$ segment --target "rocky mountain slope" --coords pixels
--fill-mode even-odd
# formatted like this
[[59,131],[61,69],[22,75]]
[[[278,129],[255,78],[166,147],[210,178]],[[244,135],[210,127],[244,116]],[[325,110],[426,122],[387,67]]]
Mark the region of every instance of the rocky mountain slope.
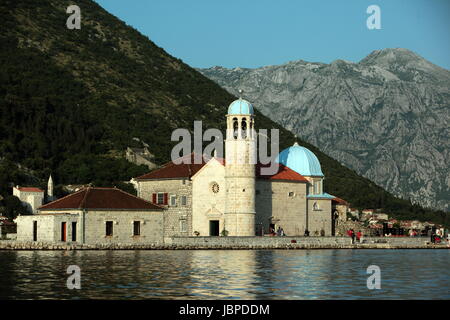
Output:
[[450,210],[450,128],[450,72],[431,63],[407,49],[386,49],[373,52],[358,63],[337,60],[329,64],[295,61],[282,65],[252,69],[215,67],[199,71],[235,95],[239,89],[243,89],[245,97],[254,102],[262,113],[316,146],[322,151],[397,195],[426,206]]
[[[29,183],[20,168],[26,168],[41,180],[43,188],[49,174],[60,184],[92,184],[96,186],[115,186],[126,188],[119,183],[149,171],[145,167],[132,164],[124,159],[126,147],[140,147],[135,140],[145,141],[158,164],[168,161],[174,143],[170,138],[174,128],[193,129],[193,120],[203,120],[203,128],[218,128],[224,130],[228,104],[236,98],[215,83],[178,59],[171,56],[146,37],[106,11],[92,0],[76,0],[81,10],[81,30],[68,30],[66,8],[74,2],[66,0],[2,0],[0,4],[0,18],[2,25],[0,32],[0,142],[0,194],[4,196],[11,194],[10,184]],[[292,133],[256,110],[256,128],[280,129],[280,150],[291,145],[296,141],[312,150],[319,158],[326,178],[324,190],[345,199],[360,208],[383,208],[391,215],[401,218],[429,220],[450,225],[450,221],[444,213],[426,209],[394,196],[366,178],[362,177],[301,139],[296,139]]]

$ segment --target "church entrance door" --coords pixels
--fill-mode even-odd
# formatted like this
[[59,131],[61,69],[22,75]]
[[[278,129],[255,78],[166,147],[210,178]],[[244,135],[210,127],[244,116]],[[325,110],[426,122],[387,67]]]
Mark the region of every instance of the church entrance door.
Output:
[[219,221],[217,220],[210,220],[209,224],[210,228],[210,236],[219,236]]

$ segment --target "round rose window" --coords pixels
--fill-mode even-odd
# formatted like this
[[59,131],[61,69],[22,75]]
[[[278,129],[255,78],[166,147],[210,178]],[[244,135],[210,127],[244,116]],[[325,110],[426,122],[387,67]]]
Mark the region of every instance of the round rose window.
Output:
[[213,183],[212,185],[212,189],[213,193],[218,193],[219,191],[219,185],[217,183]]

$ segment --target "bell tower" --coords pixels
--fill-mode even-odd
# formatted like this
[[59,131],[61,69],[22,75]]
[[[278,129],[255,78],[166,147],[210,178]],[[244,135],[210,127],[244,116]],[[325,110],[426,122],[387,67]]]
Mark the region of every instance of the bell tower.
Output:
[[54,199],[54,193],[53,195],[54,189],[54,185],[53,180],[51,174],[48,180],[47,191],[47,195],[48,201],[53,201]]
[[253,106],[246,100],[240,98],[229,105],[227,117],[227,128],[225,144],[226,161],[225,166],[226,192],[225,215],[225,230],[227,230],[229,236],[255,236],[255,175],[256,153],[256,136],[254,128],[254,113]]

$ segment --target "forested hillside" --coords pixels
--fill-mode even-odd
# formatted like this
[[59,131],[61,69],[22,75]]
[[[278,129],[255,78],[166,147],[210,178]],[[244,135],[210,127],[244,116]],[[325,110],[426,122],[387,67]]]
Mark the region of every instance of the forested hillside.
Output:
[[[76,1],[82,12],[81,30],[67,30],[66,25],[66,8],[73,2],[62,0],[25,1],[3,0],[0,5],[1,28],[0,33],[0,140],[0,194],[5,195],[12,193],[9,184],[38,184],[43,187],[50,172],[58,184],[81,183],[92,183],[97,186],[112,186],[143,173],[146,169],[129,163],[123,158],[125,147],[135,145],[134,137],[147,142],[158,163],[168,161],[173,144],[170,140],[171,131],[180,127],[192,129],[194,120],[202,120],[204,128],[224,129],[227,106],[235,97],[181,61],[169,55],[146,37],[105,11],[91,0]],[[343,166],[314,147],[302,141],[297,141],[316,153],[324,168],[326,191],[349,201],[358,208],[382,208],[399,217],[430,219],[442,223],[446,217],[444,213],[412,206],[409,201],[396,198],[375,184]],[[280,149],[292,145],[295,140],[294,135],[256,110],[257,128],[280,128]]]

